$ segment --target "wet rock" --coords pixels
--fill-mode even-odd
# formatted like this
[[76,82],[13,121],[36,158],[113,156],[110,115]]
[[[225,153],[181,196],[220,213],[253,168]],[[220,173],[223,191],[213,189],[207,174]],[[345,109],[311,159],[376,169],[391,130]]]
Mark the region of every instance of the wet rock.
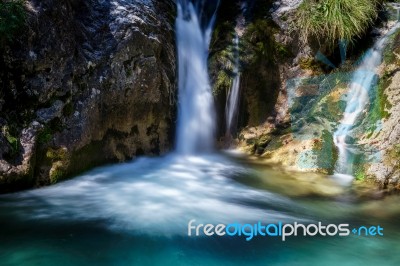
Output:
[[[47,0],[41,1],[31,0],[26,2],[28,15],[28,25],[12,45],[1,47],[3,51],[0,58],[0,87],[9,88],[0,94],[2,116],[15,132],[21,144],[15,162],[3,160],[0,172],[0,191],[7,191],[35,185],[40,186],[61,180],[91,167],[106,163],[128,160],[138,155],[163,153],[171,147],[175,116],[175,51],[173,33],[175,5],[173,1],[135,0],[123,1],[71,0],[63,1]],[[50,149],[55,150],[65,149],[66,157],[61,161],[45,156]],[[33,118],[39,128],[32,132]]]
[[36,112],[38,120],[43,123],[47,123],[57,117],[59,118],[62,116],[62,112],[64,105],[63,101],[57,100],[53,105],[52,107],[48,108],[41,109]]

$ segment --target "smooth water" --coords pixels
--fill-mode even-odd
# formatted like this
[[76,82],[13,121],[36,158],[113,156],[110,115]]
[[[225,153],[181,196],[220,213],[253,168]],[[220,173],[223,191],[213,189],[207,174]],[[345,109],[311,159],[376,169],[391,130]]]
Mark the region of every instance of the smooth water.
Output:
[[215,113],[213,103],[212,91],[209,80],[208,71],[208,52],[213,26],[215,20],[217,4],[214,11],[209,16],[206,3],[198,1],[196,5],[189,1],[179,0],[177,4],[176,33],[177,51],[178,55],[179,101],[177,130],[176,141],[176,149],[178,153],[185,154],[192,154],[198,152],[208,152],[212,150],[214,143],[215,123]]
[[226,136],[232,136],[235,125],[236,127],[237,121],[238,108],[239,98],[240,76],[239,67],[239,37],[236,33],[234,41],[235,46],[234,51],[234,70],[233,68],[234,78],[231,87],[228,94],[228,99],[226,105],[225,111],[226,115]]
[[[159,158],[142,158],[130,163],[99,168],[68,181],[49,187],[0,196],[0,265],[251,265],[399,265],[400,261],[400,209],[399,198],[394,197],[379,201],[360,201],[353,197],[351,192],[345,190],[325,177],[300,176],[269,167],[255,165],[220,154],[199,157],[174,155]],[[196,219],[196,223],[216,223],[297,222],[349,223],[353,225],[382,225],[386,234],[382,237],[351,236],[347,237],[293,237],[284,242],[279,238],[257,237],[247,242],[244,237],[187,237],[187,225],[190,219]],[[337,187],[333,194],[319,194],[315,184],[325,184],[324,191]]]
[[339,126],[334,135],[334,142],[338,149],[339,155],[336,169],[336,173],[349,176],[353,175],[353,171],[352,167],[353,161],[353,156],[357,151],[357,145],[351,142],[352,132],[358,121],[368,110],[367,109],[369,102],[369,92],[376,83],[377,79],[377,69],[382,60],[382,54],[387,42],[388,37],[394,33],[400,26],[398,22],[390,31],[377,41],[371,49],[367,51],[358,67],[353,74],[349,90],[346,101],[346,108]]

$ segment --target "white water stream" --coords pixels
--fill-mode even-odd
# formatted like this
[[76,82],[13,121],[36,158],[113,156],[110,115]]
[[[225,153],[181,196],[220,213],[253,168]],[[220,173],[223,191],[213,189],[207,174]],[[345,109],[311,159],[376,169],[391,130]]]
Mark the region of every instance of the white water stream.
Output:
[[235,58],[233,71],[235,76],[234,77],[231,88],[228,94],[228,98],[225,109],[226,115],[226,132],[227,136],[232,136],[234,128],[237,122],[238,107],[239,99],[240,76],[239,67],[239,38],[237,34],[236,35],[234,41],[235,46],[234,50],[234,54]]
[[349,91],[347,96],[345,112],[338,128],[334,134],[334,142],[338,149],[339,156],[336,168],[336,175],[341,176],[345,179],[352,180],[353,170],[353,156],[357,149],[356,143],[352,143],[352,132],[357,123],[363,116],[369,104],[369,93],[374,84],[377,73],[377,69],[382,60],[382,54],[387,42],[389,36],[395,32],[400,26],[398,22],[391,30],[382,37],[378,39],[372,48],[368,50],[356,71],[353,73]]
[[194,154],[200,152],[208,152],[212,150],[215,138],[215,112],[213,102],[212,90],[210,85],[208,71],[208,52],[214,21],[215,23],[217,3],[214,13],[208,18],[208,14],[204,10],[207,6],[205,2],[198,1],[196,5],[189,1],[179,0],[177,4],[176,35],[178,55],[179,77],[179,103],[178,118],[176,140],[176,149],[179,154]]

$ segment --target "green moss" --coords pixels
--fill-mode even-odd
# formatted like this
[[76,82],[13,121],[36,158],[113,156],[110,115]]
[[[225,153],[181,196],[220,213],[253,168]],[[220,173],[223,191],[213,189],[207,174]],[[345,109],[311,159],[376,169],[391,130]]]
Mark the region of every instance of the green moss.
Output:
[[324,145],[323,146],[323,141],[319,140],[320,139],[315,139],[313,145],[313,150],[316,151],[321,151],[323,149]]
[[217,76],[217,79],[214,85],[214,87],[213,94],[216,95],[220,94],[222,91],[228,89],[231,85],[231,79],[227,74],[225,71],[220,71]]
[[19,151],[20,144],[19,139],[16,135],[16,133],[11,130],[8,126],[5,126],[1,128],[3,134],[9,143],[11,147],[12,150],[10,156],[13,157],[17,155]]
[[214,70],[212,74],[214,82],[213,91],[214,96],[219,96],[228,91],[231,85],[233,73],[234,60],[235,48],[233,44],[234,32],[234,26],[230,21],[225,21],[217,25],[213,33],[212,41],[210,47],[211,47],[210,60],[210,69]]
[[301,69],[306,70],[310,70],[316,75],[323,74],[322,67],[321,69],[321,64],[313,58],[307,57],[302,57],[299,61],[299,65]]
[[281,43],[277,43],[275,40],[274,34],[278,32],[278,29],[276,25],[272,20],[266,19],[257,19],[248,25],[247,29],[243,37],[243,42],[246,48],[246,53],[244,56],[244,61],[249,64],[259,62],[272,63],[276,63],[286,59],[293,56],[289,49]]
[[70,155],[68,152],[67,148],[63,147],[49,147],[43,151],[43,156],[41,160],[41,165],[45,165],[50,168],[49,173],[49,184],[53,184],[65,179],[68,177],[68,171],[70,164]]
[[65,105],[63,109],[63,115],[67,117],[72,115],[74,110],[74,108],[72,103],[71,101]]
[[392,35],[388,37],[388,44],[383,54],[383,59],[386,64],[393,64],[400,65],[400,57],[399,59],[400,51],[400,31],[399,31]]
[[52,138],[52,131],[49,126],[48,128],[47,126],[44,128],[38,133],[37,140],[39,144],[44,144],[49,142]]
[[400,164],[398,163],[399,161],[400,163],[400,144],[396,144],[388,153],[389,159],[395,162],[398,162],[395,165],[394,166],[396,170],[400,170]]
[[371,90],[376,94],[372,96],[372,103],[368,115],[367,121],[369,126],[368,130],[372,132],[376,130],[376,125],[379,120],[388,118],[391,114],[387,111],[392,107],[385,92],[391,83],[391,79],[383,76],[379,82],[375,90]]
[[50,172],[50,177],[49,175],[50,181],[50,183],[53,184],[57,183],[62,180],[63,180],[65,176],[65,172],[64,171],[57,168],[58,169],[55,169]]
[[11,42],[25,23],[26,19],[26,11],[24,6],[25,0],[12,0],[6,1],[2,0],[0,3],[0,41],[2,45],[6,42]]
[[57,149],[49,148],[46,153],[46,157],[49,159],[53,161],[64,160],[67,158],[67,150],[65,148],[61,148]]
[[359,165],[355,165],[355,169],[354,174],[356,180],[359,181],[364,181],[366,177],[365,171],[363,166]]
[[266,146],[266,150],[271,151],[276,150],[282,147],[283,145],[283,143],[281,139],[279,138],[275,138],[271,139],[267,147]]
[[327,130],[323,130],[322,134],[320,139],[315,139],[313,145],[312,154],[316,156],[317,160],[317,164],[319,168],[324,169],[328,174],[332,174],[338,157],[338,153],[336,147],[334,143],[332,134]]
[[55,118],[50,122],[44,128],[39,131],[37,138],[38,143],[41,144],[46,144],[50,142],[54,134],[63,130],[63,126],[62,122],[59,118]]

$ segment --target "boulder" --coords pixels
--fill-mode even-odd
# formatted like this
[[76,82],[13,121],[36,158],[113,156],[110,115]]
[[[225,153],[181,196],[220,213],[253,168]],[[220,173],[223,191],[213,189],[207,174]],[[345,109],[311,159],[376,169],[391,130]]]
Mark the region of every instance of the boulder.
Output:
[[[54,182],[54,169],[63,169],[62,173],[57,172],[57,181],[78,173],[91,167],[106,163],[128,160],[142,154],[160,154],[170,149],[173,138],[175,114],[175,95],[176,89],[175,72],[174,19],[175,5],[173,1],[137,0],[124,1],[78,0],[57,1],[53,0],[28,0],[26,4],[27,24],[15,38],[14,42],[1,47],[0,66],[0,87],[5,88],[0,95],[2,116],[15,131],[21,145],[21,150],[12,161],[4,162],[0,172],[0,191],[4,192],[28,187],[46,185]],[[48,157],[49,150],[63,150],[66,154],[62,160]],[[17,175],[20,181],[17,186],[12,185]],[[36,126],[34,131],[30,130],[33,122]],[[60,160],[64,166],[60,168]]]

